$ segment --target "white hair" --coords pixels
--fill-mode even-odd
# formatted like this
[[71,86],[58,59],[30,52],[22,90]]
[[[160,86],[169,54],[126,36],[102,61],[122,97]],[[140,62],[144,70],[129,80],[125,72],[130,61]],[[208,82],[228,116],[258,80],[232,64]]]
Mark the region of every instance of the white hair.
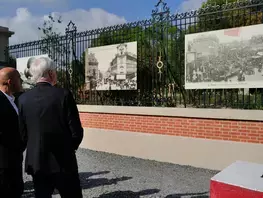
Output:
[[31,61],[29,68],[29,72],[31,76],[31,80],[36,83],[37,82],[42,78],[48,77],[47,76],[48,72],[51,71],[55,71],[56,69],[55,62],[48,57],[38,57],[40,58],[35,58],[32,60]]

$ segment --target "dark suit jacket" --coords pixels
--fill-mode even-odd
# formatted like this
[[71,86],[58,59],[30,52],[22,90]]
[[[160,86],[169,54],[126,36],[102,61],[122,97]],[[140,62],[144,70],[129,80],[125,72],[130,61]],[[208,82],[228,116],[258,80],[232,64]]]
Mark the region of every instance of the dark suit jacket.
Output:
[[14,94],[15,100],[16,101],[14,101],[17,106],[18,104],[18,98],[25,92],[19,92]]
[[75,152],[78,148],[83,138],[83,129],[80,122],[79,113],[74,98],[69,90],[54,87],[47,83],[38,83],[36,87],[31,90],[26,92],[19,97],[18,103],[20,115],[19,117],[20,125],[20,131],[22,139],[24,143],[24,148],[27,148],[26,154],[25,165],[26,172],[29,174],[33,174],[37,172],[41,172],[47,174],[61,172],[73,172],[78,171],[77,162]]
[[18,116],[15,110],[10,102],[6,96],[0,91],[0,169],[10,168],[17,167],[21,166],[23,157],[22,152],[22,144],[19,132],[19,129]]

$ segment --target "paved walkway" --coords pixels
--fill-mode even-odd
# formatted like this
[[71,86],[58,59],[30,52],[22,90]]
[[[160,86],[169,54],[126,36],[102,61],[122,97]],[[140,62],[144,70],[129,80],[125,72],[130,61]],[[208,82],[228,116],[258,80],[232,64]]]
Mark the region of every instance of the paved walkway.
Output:
[[[209,186],[210,178],[218,172],[208,170],[195,168],[187,166],[182,166],[152,161],[126,157],[110,154],[100,152],[96,152],[88,150],[81,149],[77,152],[78,158],[80,176],[83,188],[83,192],[84,198],[151,198],[149,197],[156,198],[209,198]],[[26,187],[26,191],[24,197],[34,197],[32,194],[32,185],[31,178],[25,175]],[[60,197],[58,194],[53,197]]]

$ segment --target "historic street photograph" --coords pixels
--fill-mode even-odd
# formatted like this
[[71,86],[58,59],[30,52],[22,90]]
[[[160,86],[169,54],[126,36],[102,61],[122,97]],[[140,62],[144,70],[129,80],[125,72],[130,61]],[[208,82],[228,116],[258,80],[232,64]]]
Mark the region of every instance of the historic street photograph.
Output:
[[130,42],[128,43],[122,43],[118,44],[92,48],[88,48],[86,51],[85,60],[85,75],[86,89],[89,90],[137,90],[137,42]]
[[263,25],[259,25],[247,26],[245,27],[229,29],[186,35],[185,40],[185,89],[217,89],[240,88],[259,88],[263,87],[263,70],[262,66],[263,60]]
[[24,90],[29,89],[31,89],[33,87],[33,83],[31,82],[30,77],[28,71],[30,67],[30,60],[32,60],[34,58],[44,57],[48,57],[48,55],[46,54],[42,54],[44,55],[33,56],[17,58],[16,61],[16,63],[17,69],[20,74],[21,78],[23,81],[22,85]]

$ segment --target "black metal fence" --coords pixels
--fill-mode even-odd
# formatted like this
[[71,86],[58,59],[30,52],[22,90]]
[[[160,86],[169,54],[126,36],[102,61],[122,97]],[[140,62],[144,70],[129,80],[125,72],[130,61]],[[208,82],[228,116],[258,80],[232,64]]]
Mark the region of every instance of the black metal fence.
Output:
[[[25,57],[46,54],[56,61],[58,69],[59,86],[67,87],[71,89],[79,103],[85,104],[100,105],[143,106],[180,107],[211,108],[230,108],[253,109],[262,109],[263,105],[263,89],[228,89],[184,90],[185,72],[185,35],[188,34],[256,24],[261,24],[263,20],[263,0],[253,0],[231,3],[224,5],[209,6],[198,10],[179,14],[171,14],[168,6],[161,0],[160,0],[152,12],[152,18],[150,19],[119,25],[81,32],[77,32],[77,28],[74,23],[70,22],[63,36],[55,36],[48,39],[41,40],[9,46],[7,56],[8,61],[14,61],[13,58]],[[94,89],[92,90],[86,90],[85,78],[91,78],[85,74],[85,50],[90,47],[95,47],[137,41],[137,90],[112,90],[102,91]],[[159,58],[163,63],[163,67],[159,70],[156,65]],[[92,78],[88,80],[92,83]]]

